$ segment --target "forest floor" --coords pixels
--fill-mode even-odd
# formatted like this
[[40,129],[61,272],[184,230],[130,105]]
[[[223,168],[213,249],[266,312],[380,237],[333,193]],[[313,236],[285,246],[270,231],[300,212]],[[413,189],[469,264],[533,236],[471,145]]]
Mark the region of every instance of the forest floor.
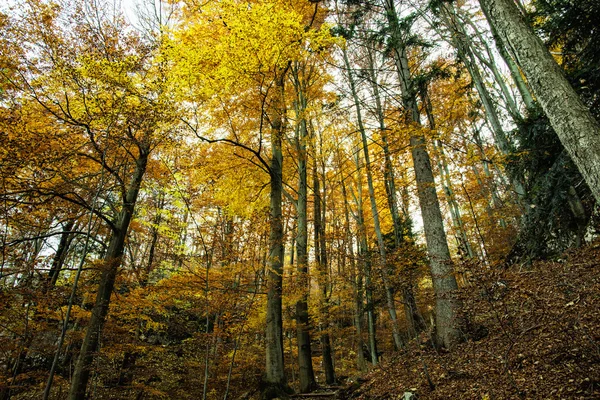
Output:
[[584,248],[570,251],[553,260],[537,261],[527,267],[516,265],[505,268],[493,268],[479,267],[469,275],[470,285],[463,289],[461,295],[472,325],[471,339],[458,345],[450,352],[436,351],[429,345],[425,334],[372,370],[361,384],[338,390],[336,399],[401,399],[406,391],[416,394],[418,399],[600,399],[600,240]]

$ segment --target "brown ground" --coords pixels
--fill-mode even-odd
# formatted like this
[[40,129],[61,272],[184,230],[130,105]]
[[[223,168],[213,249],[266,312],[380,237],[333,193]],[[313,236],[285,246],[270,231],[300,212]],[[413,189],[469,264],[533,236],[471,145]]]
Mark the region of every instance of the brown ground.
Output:
[[540,261],[527,268],[516,266],[500,268],[473,267],[469,286],[464,289],[461,295],[473,325],[472,338],[449,352],[437,352],[426,344],[426,335],[371,372],[361,386],[338,391],[337,399],[400,399],[405,391],[415,391],[419,400],[440,399],[600,399],[600,241],[585,248],[571,251],[552,261]]

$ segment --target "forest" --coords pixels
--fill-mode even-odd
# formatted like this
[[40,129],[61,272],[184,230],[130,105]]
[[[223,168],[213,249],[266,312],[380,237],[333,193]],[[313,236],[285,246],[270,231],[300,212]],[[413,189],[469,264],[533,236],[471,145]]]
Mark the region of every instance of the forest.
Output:
[[595,0],[205,0],[10,0],[0,6],[0,400],[169,399],[364,399],[600,399],[600,3]]

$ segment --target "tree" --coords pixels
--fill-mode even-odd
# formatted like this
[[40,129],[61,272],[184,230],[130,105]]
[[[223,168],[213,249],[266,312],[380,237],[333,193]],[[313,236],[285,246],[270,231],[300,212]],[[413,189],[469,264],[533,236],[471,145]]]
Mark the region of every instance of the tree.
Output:
[[[264,398],[278,397],[288,391],[284,369],[282,296],[284,252],[284,231],[282,203],[284,193],[283,180],[283,152],[288,128],[286,85],[293,62],[326,49],[330,42],[328,30],[319,28],[321,17],[318,5],[302,2],[284,5],[278,1],[258,3],[250,7],[244,2],[228,1],[210,5],[198,12],[192,4],[189,18],[194,21],[184,26],[179,33],[181,40],[177,47],[179,66],[178,77],[193,76],[191,86],[195,96],[190,99],[199,103],[203,100],[218,109],[226,102],[239,102],[240,107],[248,107],[252,112],[254,126],[241,137],[237,130],[230,129],[230,137],[214,139],[202,133],[200,124],[205,122],[197,118],[189,124],[203,140],[228,143],[249,151],[263,170],[269,174],[270,198],[270,224],[267,290],[266,341],[266,368]],[[268,162],[262,155],[264,133],[268,133],[271,154]],[[309,360],[305,360],[308,379],[304,380],[303,391],[311,388]],[[305,315],[304,309],[300,309],[299,315]],[[303,247],[303,234],[299,246]],[[241,91],[247,97],[239,97]]]
[[[392,163],[388,140],[388,127],[386,123],[378,81],[374,50],[370,48],[371,43],[367,43],[367,68],[375,102],[375,112],[379,127],[384,157],[384,168],[385,186],[387,201],[393,224],[393,232],[394,242],[393,251],[397,253],[401,251],[401,246],[410,242],[410,237],[412,234],[408,215],[401,216],[398,208],[397,189],[396,180]],[[422,317],[419,312],[414,296],[413,289],[414,282],[410,279],[405,278],[402,284],[402,295],[409,336],[415,337],[419,333],[425,329]]]
[[[366,372],[385,354],[397,379],[371,371],[380,398],[386,383],[456,389],[456,377],[468,383],[472,372],[488,367],[499,386],[480,396],[509,396],[526,387],[523,378],[539,352],[526,346],[558,316],[583,312],[594,288],[588,275],[574,276],[590,266],[572,251],[582,268],[566,263],[534,263],[525,275],[520,265],[498,269],[498,263],[520,248],[541,250],[540,255],[585,241],[591,231],[593,197],[536,103],[512,48],[498,29],[488,32],[464,2],[440,4],[459,54],[439,42],[452,36],[435,24],[435,4],[345,2],[333,28],[323,3],[304,0],[233,0],[169,3],[167,14],[157,0],[153,18],[141,20],[142,33],[125,23],[122,17],[94,0],[25,0],[15,8],[0,6],[0,136],[0,380],[0,398],[54,398],[71,390],[70,398],[174,398],[185,400],[252,397],[285,398],[294,390],[310,391],[316,384]],[[578,10],[596,10],[589,0],[574,5],[554,0],[533,0],[533,21],[587,107],[599,102],[593,21]],[[440,354],[437,343],[450,348],[465,333],[474,335],[469,347],[493,356],[468,365],[452,348]],[[578,329],[562,329],[582,352],[595,350],[586,338],[591,314],[582,314]],[[525,180],[527,211],[518,206],[509,182],[514,167]],[[505,154],[496,146],[493,128],[486,119],[486,106],[497,113],[495,123],[506,133]],[[563,384],[565,393],[592,393],[595,386],[582,379]],[[467,374],[440,380],[439,356]],[[558,298],[555,305],[541,309],[531,298],[537,289],[543,299]],[[467,325],[460,312],[472,312],[489,330]],[[487,385],[473,380],[463,391],[472,397]],[[424,222],[413,228],[410,221],[420,211]]]
[[457,341],[461,339],[461,333],[462,317],[459,316],[460,310],[460,303],[452,297],[457,288],[456,280],[453,274],[452,263],[448,246],[434,180],[430,159],[426,147],[425,138],[420,129],[420,115],[416,97],[418,89],[411,72],[407,53],[408,49],[403,36],[408,33],[402,31],[393,0],[384,0],[384,6],[390,34],[390,44],[400,83],[405,122],[407,126],[411,131],[410,144],[417,182],[419,201],[424,226],[432,278],[436,297],[436,324],[438,341],[443,345],[449,348]]
[[[319,328],[321,330],[320,339],[323,356],[323,364],[327,384],[334,384],[336,379],[333,358],[333,353],[329,331],[330,311],[329,300],[330,278],[327,251],[326,228],[326,191],[325,168],[324,163],[319,163],[318,160],[323,158],[323,145],[321,136],[319,154],[317,154],[317,147],[316,143],[313,145],[314,163],[312,171],[314,199],[313,207],[314,233],[313,231],[315,255],[320,293],[320,316],[321,322]],[[323,176],[323,192],[321,192],[320,178],[319,175]],[[323,165],[322,174],[319,173],[319,164]]]
[[[154,48],[144,45],[135,34],[127,33],[117,15],[110,19],[93,12],[99,4],[92,4],[87,12],[83,12],[64,26],[62,20],[65,10],[59,7],[47,8],[44,4],[30,3],[22,23],[29,29],[24,44],[38,51],[23,55],[23,63],[27,68],[15,84],[20,85],[58,131],[70,133],[74,147],[68,146],[62,161],[75,165],[81,161],[80,167],[65,168],[58,174],[54,173],[56,165],[48,164],[41,169],[45,175],[54,178],[42,180],[35,190],[39,196],[51,199],[56,196],[85,209],[105,222],[109,230],[108,243],[103,254],[97,294],[71,382],[70,399],[83,399],[108,311],[115,282],[125,249],[125,244],[144,176],[151,161],[150,154],[171,132],[167,127],[173,120],[172,105],[167,97],[164,77],[155,58]],[[103,194],[109,207],[105,209],[95,204],[100,190],[106,184],[110,184],[111,190]],[[59,255],[51,270],[50,282],[56,282],[63,256]],[[100,187],[88,191],[87,183]],[[69,52],[60,51],[61,46],[71,47]],[[93,165],[99,173],[86,170]],[[63,250],[67,245],[68,235],[62,244]]]
[[312,391],[316,386],[312,362],[310,327],[308,304],[309,281],[308,268],[308,222],[307,205],[308,201],[307,154],[307,143],[309,139],[307,115],[307,84],[306,80],[311,78],[305,76],[304,65],[295,62],[291,68],[296,98],[294,104],[296,119],[296,136],[295,140],[297,154],[298,176],[297,223],[296,245],[297,259],[297,277],[301,297],[296,304],[296,314],[300,392],[305,393]]
[[509,44],[537,99],[565,148],[584,177],[598,203],[600,201],[600,125],[594,118],[566,79],[563,72],[543,43],[535,34],[515,4],[509,0],[480,0],[480,4],[489,22],[503,39]]

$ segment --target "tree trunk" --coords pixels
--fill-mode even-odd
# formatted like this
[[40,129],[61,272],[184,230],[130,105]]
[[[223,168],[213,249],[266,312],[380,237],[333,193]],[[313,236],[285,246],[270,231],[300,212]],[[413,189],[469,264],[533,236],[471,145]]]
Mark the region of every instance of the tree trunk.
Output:
[[[460,331],[462,323],[459,313],[462,304],[453,297],[453,293],[458,287],[455,279],[442,218],[429,156],[426,148],[424,135],[416,128],[410,139],[410,145],[415,171],[419,201],[423,222],[431,273],[436,299],[436,321],[438,342],[448,348],[460,339]],[[420,117],[416,99],[415,85],[410,70],[405,46],[403,42],[397,15],[393,0],[385,0],[384,5],[393,36],[394,49],[393,53],[399,77],[403,102],[406,112],[406,121],[407,125],[415,124],[420,127]]]
[[425,233],[434,290],[436,297],[436,322],[438,339],[439,343],[449,348],[460,338],[460,324],[458,313],[460,305],[453,297],[453,293],[457,288],[457,284],[453,274],[453,269],[443,224],[443,219],[440,210],[429,156],[425,148],[425,138],[421,135],[411,137],[410,142],[417,180],[418,192]]
[[103,325],[109,308],[110,300],[118,269],[121,264],[125,242],[130,222],[133,216],[134,210],[142,180],[146,169],[148,158],[148,149],[140,147],[140,154],[136,162],[136,168],[130,183],[110,240],[108,248],[103,258],[104,264],[96,299],[91,314],[86,333],[75,367],[68,397],[69,400],[84,400],[91,367],[97,350]]
[[271,127],[271,148],[272,154],[270,164],[270,216],[269,253],[267,264],[268,277],[267,288],[266,341],[266,364],[265,389],[262,394],[265,399],[269,400],[280,396],[282,392],[288,391],[284,371],[283,330],[282,323],[282,306],[283,262],[284,253],[283,240],[282,199],[283,188],[282,183],[282,169],[283,163],[282,142],[285,114],[283,100],[285,71],[279,71],[279,76],[275,76],[277,92],[270,108],[269,118]]
[[[444,151],[443,146],[440,140],[434,138],[433,142],[434,154],[438,160],[438,168],[451,217],[458,245],[459,255],[463,256],[465,255],[469,258],[474,258],[474,252],[468,238],[466,233],[458,204],[456,200]],[[435,132],[437,128],[433,114],[433,107],[427,89],[427,83],[424,83],[421,88],[420,93],[424,106],[425,111],[431,131]]]
[[347,193],[345,183],[343,177],[340,180],[344,205],[344,225],[346,241],[345,247],[350,261],[351,278],[354,297],[354,323],[356,331],[357,341],[356,345],[357,365],[359,371],[366,372],[366,362],[363,350],[364,342],[362,333],[363,329],[362,317],[364,312],[363,307],[363,273],[357,270],[357,264],[354,257],[353,242],[350,227],[349,208]]
[[358,177],[357,181],[358,195],[355,199],[357,206],[357,213],[356,217],[359,233],[358,238],[359,254],[365,277],[365,289],[368,335],[369,350],[371,364],[378,365],[378,356],[376,334],[376,325],[374,305],[372,289],[371,268],[371,257],[369,251],[365,224],[364,221],[364,213],[362,200],[363,196],[362,191],[362,168],[358,149],[357,149],[355,158]]
[[[383,112],[377,79],[375,72],[375,65],[372,52],[369,47],[368,52],[370,65],[368,69],[370,73],[371,82],[375,101],[377,117],[381,134],[382,146],[384,154],[384,164],[385,186],[388,204],[392,218],[395,250],[399,252],[401,244],[405,242],[405,236],[411,236],[410,226],[401,220],[398,208],[398,201],[396,191],[396,185],[387,136],[387,129]],[[422,317],[419,312],[413,292],[413,282],[407,281],[405,277],[402,291],[407,329],[410,337],[414,337],[426,328]]]
[[357,114],[357,120],[365,161],[364,167],[366,172],[369,196],[374,225],[374,229],[376,234],[380,258],[380,264],[381,276],[385,289],[387,306],[391,321],[392,327],[392,331],[395,347],[399,350],[403,345],[398,325],[393,289],[390,284],[387,262],[387,256],[383,236],[381,231],[372,175],[370,159],[366,134],[362,119],[360,104],[351,69],[345,48],[343,54],[349,82]]
[[54,287],[57,281],[67,256],[70,245],[73,239],[73,235],[71,232],[75,224],[75,220],[73,219],[67,221],[63,228],[63,230],[57,251],[54,257],[48,276],[48,289]]
[[600,202],[600,124],[593,117],[565,77],[561,69],[540,39],[535,34],[512,0],[480,0],[480,4],[491,26],[495,28],[499,35],[511,48],[543,110],[548,117],[553,128],[589,186],[597,202]]
[[329,324],[329,301],[327,293],[329,282],[325,242],[325,220],[324,215],[325,207],[323,203],[323,214],[321,210],[321,204],[325,199],[321,195],[317,166],[317,159],[315,150],[315,164],[313,170],[314,213],[314,233],[315,255],[319,277],[319,285],[321,292],[321,314],[322,318],[320,342],[321,342],[323,357],[323,366],[325,371],[326,383],[332,385],[335,381],[335,377],[330,336],[328,332]]
[[307,393],[313,390],[316,386],[312,361],[309,314],[308,309],[309,282],[308,269],[308,257],[307,253],[308,241],[307,194],[307,148],[306,144],[308,136],[307,124],[303,116],[306,109],[306,102],[296,66],[292,70],[297,98],[295,103],[296,115],[300,118],[296,127],[296,144],[299,181],[298,185],[296,246],[297,260],[297,279],[299,290],[301,290],[301,298],[296,304],[296,319],[299,373],[300,393]]

